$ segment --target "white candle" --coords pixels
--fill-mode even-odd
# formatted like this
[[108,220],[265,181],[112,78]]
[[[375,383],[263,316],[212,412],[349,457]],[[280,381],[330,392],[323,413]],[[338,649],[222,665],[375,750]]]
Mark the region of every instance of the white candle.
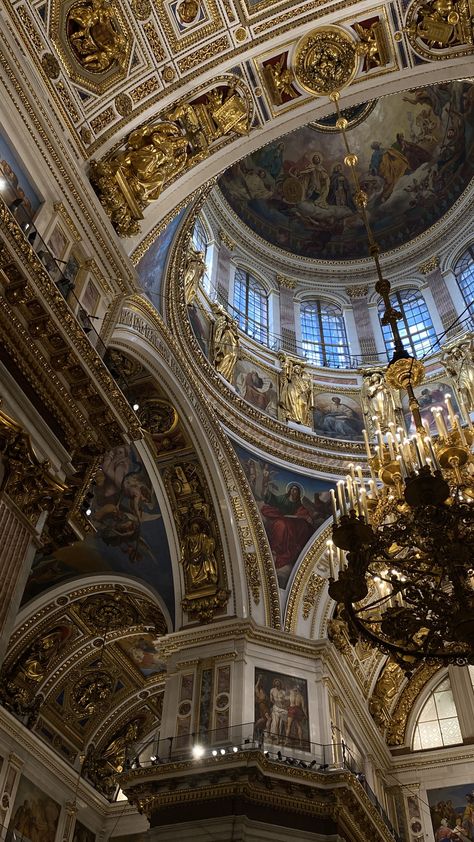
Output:
[[328,540],[327,543],[328,550],[329,566],[330,577],[333,579],[335,578],[334,573],[334,557],[333,555],[334,551],[333,546],[333,542],[330,540]]
[[391,462],[395,459],[395,454],[393,444],[393,437],[391,433],[387,433],[387,443]]
[[445,394],[445,403],[448,410],[448,413],[452,428],[454,428],[455,424],[455,417],[453,408],[451,400],[451,396],[448,392],[448,394]]
[[440,414],[439,409],[435,407],[431,411],[434,419],[439,437],[444,438],[443,431],[440,419]]
[[333,525],[336,526],[338,522],[337,517],[337,513],[336,500],[335,493],[333,489],[331,489],[330,492],[331,505],[332,509],[333,521]]
[[368,460],[370,460],[372,457],[367,430],[365,429],[364,428],[363,433],[366,450]]

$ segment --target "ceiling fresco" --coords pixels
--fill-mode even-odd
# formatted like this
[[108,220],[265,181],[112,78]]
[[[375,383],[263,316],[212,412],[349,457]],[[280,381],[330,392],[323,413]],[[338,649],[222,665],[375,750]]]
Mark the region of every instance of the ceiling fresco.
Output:
[[[362,187],[368,194],[368,214],[377,240],[384,251],[398,247],[427,230],[445,214],[468,186],[474,174],[474,83],[457,81],[418,89],[380,99],[362,122],[358,121],[348,132],[350,147],[359,157],[358,172]],[[255,233],[271,244],[294,254],[313,259],[348,260],[367,256],[367,236],[353,200],[354,190],[344,163],[345,150],[340,135],[313,123],[259,150],[233,166],[219,180],[220,189],[234,211]]]

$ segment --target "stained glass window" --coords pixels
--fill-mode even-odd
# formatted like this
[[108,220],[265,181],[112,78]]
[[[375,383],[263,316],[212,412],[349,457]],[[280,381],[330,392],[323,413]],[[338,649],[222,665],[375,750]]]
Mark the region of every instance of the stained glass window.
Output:
[[[396,291],[389,296],[392,306],[402,314],[401,319],[397,322],[402,341],[407,351],[415,357],[421,357],[432,349],[436,341],[436,333],[424,298],[417,289],[406,289]],[[393,356],[394,346],[390,325],[382,325],[383,336],[389,357]],[[385,309],[383,302],[379,306],[379,315],[381,319]]]
[[303,351],[308,360],[315,365],[337,368],[350,366],[350,355],[343,314],[341,309],[335,304],[318,300],[303,303],[301,307],[301,326]]
[[238,267],[235,274],[233,306],[235,311],[234,315],[238,322],[241,329],[250,336],[260,342],[268,345],[268,300],[266,291],[262,284],[248,272]]
[[462,738],[449,678],[445,678],[430,695],[423,706],[417,720],[414,732],[413,750],[420,750],[462,743]]

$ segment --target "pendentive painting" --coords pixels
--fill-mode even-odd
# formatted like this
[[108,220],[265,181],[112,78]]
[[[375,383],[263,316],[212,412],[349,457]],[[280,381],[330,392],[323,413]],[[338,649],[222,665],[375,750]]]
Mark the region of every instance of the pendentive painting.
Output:
[[211,322],[209,316],[204,311],[197,301],[193,301],[188,307],[188,315],[193,332],[200,347],[204,355],[209,359],[210,355],[210,346]]
[[236,392],[245,400],[257,409],[273,417],[277,417],[277,413],[278,395],[277,390],[278,386],[276,373],[271,374],[267,371],[261,368],[252,361],[242,359],[237,361],[234,375]]
[[169,223],[148,249],[137,265],[137,270],[141,286],[157,310],[161,313],[163,308],[161,299],[163,283],[167,267],[169,253],[175,236],[186,212],[185,207]]
[[317,435],[351,441],[363,441],[364,420],[361,407],[359,402],[350,396],[343,394],[336,394],[328,392],[315,394],[313,405],[313,416],[314,430]]
[[8,204],[17,200],[21,200],[21,206],[25,211],[28,218],[34,215],[41,203],[37,190],[12,144],[0,128],[0,177],[6,185],[2,190],[2,196]]
[[298,474],[255,455],[234,443],[234,447],[261,515],[274,561],[280,588],[286,589],[292,572],[299,557],[311,538],[331,514],[330,489],[335,487],[332,483],[319,479]]
[[[361,186],[368,196],[367,214],[376,239],[383,251],[395,248],[423,233],[445,214],[468,186],[474,174],[474,85],[468,81],[453,81],[381,97],[363,120],[357,119],[348,130],[349,145],[359,158],[358,170]],[[312,123],[254,152],[227,170],[217,184],[232,208],[251,229],[272,245],[307,258],[333,260],[367,257],[367,236],[354,199],[355,190],[344,163],[346,152],[342,136]]]
[[44,590],[79,575],[90,575],[113,572],[133,576],[150,584],[162,595],[172,618],[174,614],[174,598],[171,562],[167,537],[159,505],[149,476],[137,451],[133,446],[121,445],[106,454],[96,477],[91,504],[91,519],[97,532],[81,541],[56,551],[50,556],[36,555],[22,601],[28,600]]
[[254,730],[256,739],[263,739],[276,745],[309,750],[309,725],[307,680],[256,667],[255,672],[255,711]]
[[54,842],[60,813],[60,805],[41,790],[34,784],[26,778],[22,777],[16,794],[9,831],[16,830],[23,842]]
[[[433,407],[439,407],[445,424],[451,430],[451,425],[449,419],[448,410],[445,403],[445,395],[450,396],[454,412],[459,414],[459,407],[454,392],[453,387],[444,381],[429,381],[415,388],[415,394],[419,402],[422,421],[426,421],[430,428],[430,432],[436,434],[436,425],[432,411]],[[409,434],[413,434],[415,430],[413,419],[408,404],[408,396],[405,394],[402,400],[402,405],[406,427]]]
[[95,842],[96,837],[94,833],[78,821],[76,821],[73,838],[73,842]]
[[121,640],[120,645],[126,654],[134,664],[142,673],[146,677],[162,672],[166,670],[166,665],[160,654],[159,647],[160,641],[156,639],[150,634],[132,636]]
[[460,842],[474,842],[474,783],[444,787],[427,791],[435,842],[441,842],[441,840],[456,840]]

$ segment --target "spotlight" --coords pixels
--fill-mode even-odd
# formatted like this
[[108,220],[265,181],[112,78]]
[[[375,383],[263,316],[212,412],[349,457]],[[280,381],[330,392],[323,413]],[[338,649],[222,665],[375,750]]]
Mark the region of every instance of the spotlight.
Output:
[[8,206],[8,210],[12,213],[14,213],[19,206],[23,203],[23,198],[17,198],[11,202]]
[[282,755],[281,751],[278,751],[277,753],[277,757],[279,761],[282,761]]
[[204,747],[200,745],[195,745],[192,750],[193,758],[197,759],[201,758],[204,755],[205,751]]
[[318,767],[318,771],[325,771],[329,768],[329,764],[323,764]]
[[268,751],[265,751],[264,753],[264,757],[268,759],[269,757],[270,756]]
[[150,759],[153,765],[159,765],[161,761],[160,762],[160,757],[156,755],[157,756],[151,756]]
[[225,755],[226,753],[226,752],[225,748],[221,748],[220,751],[221,756]]
[[317,760],[312,760],[309,765],[309,768],[312,769],[313,769],[318,762]]
[[0,178],[0,190],[4,190],[7,186],[7,182],[5,178],[1,177]]
[[299,766],[302,768],[307,769],[308,767],[306,763],[304,761],[300,760],[299,762]]
[[233,746],[232,751],[234,752],[232,753],[237,753],[239,750],[237,746]]
[[91,516],[92,512],[92,509],[89,507],[88,507],[85,512],[86,516]]
[[296,762],[294,758],[290,757],[285,757],[285,762],[290,765],[294,766]]
[[139,407],[139,403],[137,402],[135,402],[132,407],[135,412],[138,411]]
[[212,750],[212,756],[216,757],[218,753],[217,750],[213,749],[215,750]]

